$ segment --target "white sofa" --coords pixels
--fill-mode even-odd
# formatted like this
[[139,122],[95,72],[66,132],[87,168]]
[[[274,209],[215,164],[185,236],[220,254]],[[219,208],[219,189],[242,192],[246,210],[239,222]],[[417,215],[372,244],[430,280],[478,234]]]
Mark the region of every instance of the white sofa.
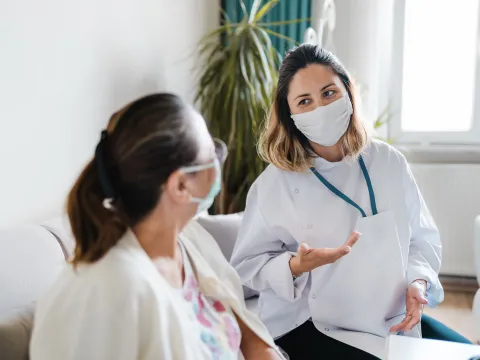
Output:
[[65,263],[65,255],[59,242],[45,227],[30,225],[0,231],[0,360],[20,360],[28,359],[28,344],[33,316],[34,304],[39,295],[53,282]]
[[[66,218],[59,218],[44,224],[23,226],[0,231],[0,360],[28,360],[28,346],[33,319],[35,302],[40,294],[45,291],[56,278],[64,265],[67,258],[73,253],[74,243]],[[240,214],[221,216],[205,216],[198,219],[199,223],[216,239],[226,258],[230,258],[242,217]],[[253,294],[247,290],[247,306],[255,312],[257,300],[251,297]]]

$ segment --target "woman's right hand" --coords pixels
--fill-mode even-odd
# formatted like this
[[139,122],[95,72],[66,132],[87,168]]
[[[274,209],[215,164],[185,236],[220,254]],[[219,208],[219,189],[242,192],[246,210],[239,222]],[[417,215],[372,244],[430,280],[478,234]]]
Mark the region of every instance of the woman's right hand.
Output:
[[343,246],[336,248],[311,248],[305,243],[300,244],[297,252],[297,256],[292,257],[289,263],[291,271],[294,276],[300,276],[302,273],[309,272],[320,266],[333,263],[350,252],[352,247],[357,241],[360,238],[361,234],[357,232],[353,232],[347,241]]

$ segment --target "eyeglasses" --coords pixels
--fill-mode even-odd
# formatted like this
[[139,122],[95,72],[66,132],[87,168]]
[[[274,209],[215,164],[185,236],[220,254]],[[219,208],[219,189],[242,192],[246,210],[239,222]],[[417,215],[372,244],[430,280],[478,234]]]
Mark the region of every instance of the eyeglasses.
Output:
[[221,140],[217,138],[213,138],[213,140],[215,148],[215,153],[221,165],[223,165],[228,155],[228,149],[226,143]]
[[[213,137],[213,141],[215,146],[215,156],[221,166],[223,165],[226,159],[228,154],[228,150],[226,144],[221,140]],[[211,161],[205,164],[200,164],[185,166],[181,169],[186,173],[195,173],[199,171],[214,167],[216,166],[216,162],[214,158]]]

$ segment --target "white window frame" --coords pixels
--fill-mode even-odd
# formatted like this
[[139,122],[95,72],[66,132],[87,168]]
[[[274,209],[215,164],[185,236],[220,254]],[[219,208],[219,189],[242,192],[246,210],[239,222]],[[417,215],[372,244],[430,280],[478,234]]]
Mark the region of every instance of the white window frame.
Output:
[[[475,84],[475,92],[473,98],[474,102],[472,112],[472,129],[467,132],[407,132],[402,130],[401,121],[403,69],[403,56],[406,0],[396,0],[394,3],[394,16],[392,44],[391,88],[390,92],[392,115],[391,121],[388,126],[389,137],[394,139],[395,143],[401,145],[423,146],[436,145],[467,145],[480,146],[480,43],[479,43],[476,53]],[[477,38],[480,42],[480,21],[477,30]],[[480,19],[480,9],[477,17]]]

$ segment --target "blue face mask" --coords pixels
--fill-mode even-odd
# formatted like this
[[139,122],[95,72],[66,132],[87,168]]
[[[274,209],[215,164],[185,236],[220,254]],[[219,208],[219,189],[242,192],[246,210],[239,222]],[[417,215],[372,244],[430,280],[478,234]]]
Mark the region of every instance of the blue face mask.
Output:
[[191,202],[198,203],[196,214],[197,215],[209,209],[212,205],[216,197],[219,193],[221,189],[221,168],[219,160],[217,158],[210,163],[202,165],[198,165],[190,166],[182,168],[185,173],[192,173],[208,169],[214,167],[216,171],[216,176],[211,188],[208,194],[203,198],[191,197]]

